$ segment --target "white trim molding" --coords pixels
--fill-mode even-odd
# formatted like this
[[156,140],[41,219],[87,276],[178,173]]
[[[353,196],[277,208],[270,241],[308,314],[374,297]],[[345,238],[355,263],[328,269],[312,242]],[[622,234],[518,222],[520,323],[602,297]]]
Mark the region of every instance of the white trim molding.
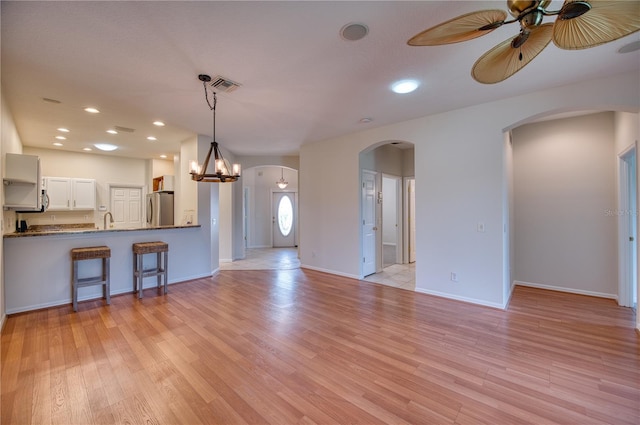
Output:
[[515,280],[514,285],[536,288],[576,294],[583,295],[598,297],[603,298],[613,299],[617,301],[618,297],[617,294],[610,294],[592,291],[589,291],[572,288],[561,287],[543,284],[529,282],[519,281]]

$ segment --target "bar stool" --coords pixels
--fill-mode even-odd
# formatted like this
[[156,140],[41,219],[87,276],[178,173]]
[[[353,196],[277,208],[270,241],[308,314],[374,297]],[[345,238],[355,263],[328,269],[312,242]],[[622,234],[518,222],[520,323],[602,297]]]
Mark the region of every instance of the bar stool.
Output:
[[[155,276],[157,279],[157,286],[159,290],[162,286],[162,279],[164,279],[164,295],[168,292],[167,286],[168,282],[168,244],[161,241],[136,243],[132,244],[133,258],[133,280],[134,292],[138,291],[138,298],[142,298],[143,294],[143,279],[146,277],[151,277]],[[144,269],[143,260],[145,254],[153,254],[154,252],[157,256],[155,268]]]
[[[72,268],[73,307],[73,311],[77,311],[78,288],[83,287],[97,285],[102,285],[104,297],[108,306],[110,303],[110,257],[111,252],[109,247],[105,246],[98,246],[94,247],[76,248],[71,250]],[[100,276],[83,278],[79,278],[78,273],[78,262],[92,259],[102,259],[102,272]]]

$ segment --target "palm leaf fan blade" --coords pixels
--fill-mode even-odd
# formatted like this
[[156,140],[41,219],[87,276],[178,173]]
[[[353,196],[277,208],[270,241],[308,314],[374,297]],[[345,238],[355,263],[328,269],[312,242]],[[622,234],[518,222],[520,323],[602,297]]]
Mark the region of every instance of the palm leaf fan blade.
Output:
[[518,48],[513,48],[512,43],[513,39],[506,40],[490,50],[477,60],[472,69],[472,75],[475,80],[481,83],[488,84],[492,84],[500,82],[508,78],[517,72],[534,59],[551,41],[553,29],[553,24],[548,23],[532,29],[526,41]]
[[[502,10],[484,10],[466,14],[450,20],[428,29],[412,37],[407,43],[412,46],[431,46],[461,42],[476,38],[488,33],[502,24],[507,16],[506,12]],[[481,28],[494,25],[489,29],[481,30]]]
[[[577,17],[569,19],[562,19],[562,11],[555,23],[553,34],[554,44],[560,48],[569,50],[584,49],[613,41],[640,30],[640,1],[602,1],[592,0],[588,2],[591,7],[587,12]],[[566,0],[563,9],[569,4],[573,3],[578,0]]]

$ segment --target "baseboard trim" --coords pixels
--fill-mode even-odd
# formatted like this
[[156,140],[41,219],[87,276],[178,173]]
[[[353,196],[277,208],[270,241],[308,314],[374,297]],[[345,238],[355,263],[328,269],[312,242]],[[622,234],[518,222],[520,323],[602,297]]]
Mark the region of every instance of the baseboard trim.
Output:
[[356,275],[349,274],[335,271],[336,270],[331,270],[317,267],[303,264],[301,264],[299,268],[312,270],[330,274],[339,276],[344,277],[360,280],[358,276]]
[[617,300],[618,298],[617,294],[610,294],[592,291],[589,291],[572,288],[561,287],[550,285],[529,282],[519,281],[514,281],[514,286],[521,286],[563,292],[596,297],[612,299]]
[[[11,309],[7,310],[6,314],[14,314],[60,306],[73,303],[71,297],[67,299],[59,300],[46,303],[36,304],[19,308]],[[187,277],[183,280],[177,281],[169,281],[167,285],[172,285],[198,279],[210,277],[213,275],[205,274],[203,275],[196,275]],[[93,300],[98,300],[102,298],[102,295],[86,295],[82,296],[78,295],[78,302]],[[110,296],[115,296],[134,292],[133,286],[129,289],[122,289],[111,292]],[[148,283],[142,285],[144,290],[158,287],[155,283],[152,284]],[[3,325],[4,323],[4,317],[3,319]]]
[[429,290],[416,287],[415,292],[431,295],[443,298],[455,300],[469,303],[488,307],[504,310],[506,309],[507,303],[501,304],[478,299],[460,296],[442,292]]

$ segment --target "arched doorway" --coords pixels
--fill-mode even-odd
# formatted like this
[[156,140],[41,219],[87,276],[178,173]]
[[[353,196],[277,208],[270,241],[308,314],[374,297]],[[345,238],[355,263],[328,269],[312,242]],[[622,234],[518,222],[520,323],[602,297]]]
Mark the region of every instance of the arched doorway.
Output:
[[415,286],[415,256],[411,257],[410,253],[415,251],[415,221],[413,204],[415,195],[414,162],[414,147],[412,143],[401,141],[385,141],[372,146],[360,153],[359,159],[361,180],[360,202],[361,216],[361,276],[364,280],[414,290]]
[[509,178],[510,218],[509,247],[510,283],[616,299],[621,305],[632,306],[637,303],[637,217],[636,137],[630,129],[637,129],[638,115],[611,111],[579,111],[533,118],[509,128],[509,141],[507,149],[512,166]]

